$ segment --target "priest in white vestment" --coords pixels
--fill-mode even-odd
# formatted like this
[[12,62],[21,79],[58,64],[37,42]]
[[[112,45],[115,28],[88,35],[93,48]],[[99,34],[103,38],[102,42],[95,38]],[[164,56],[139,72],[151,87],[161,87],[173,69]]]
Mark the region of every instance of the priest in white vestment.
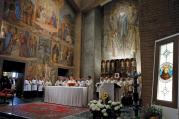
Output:
[[93,100],[93,81],[91,77],[92,76],[88,76],[88,79],[86,80],[86,84],[88,88],[88,102],[92,100]]
[[31,96],[31,82],[29,77],[26,77],[28,78],[24,80],[24,91],[23,89],[24,93],[23,94],[24,98],[30,98]]
[[38,87],[38,97],[42,97],[43,96],[44,88],[44,82],[41,78],[37,81]]
[[55,86],[62,86],[63,84],[63,82],[59,76],[56,82],[55,81]]
[[37,80],[35,76],[32,80],[32,84],[31,82],[32,88],[32,97],[36,97],[37,95]]

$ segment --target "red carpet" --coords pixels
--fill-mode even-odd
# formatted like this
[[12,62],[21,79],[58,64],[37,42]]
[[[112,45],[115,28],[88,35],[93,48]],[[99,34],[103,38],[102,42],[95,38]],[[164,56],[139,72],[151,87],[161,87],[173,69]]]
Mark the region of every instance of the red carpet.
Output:
[[2,112],[12,113],[13,114],[30,118],[35,119],[57,119],[68,116],[76,114],[87,111],[89,110],[86,108],[73,107],[60,105],[45,103],[28,103],[26,104],[22,104],[14,106],[9,106],[1,107],[0,110]]

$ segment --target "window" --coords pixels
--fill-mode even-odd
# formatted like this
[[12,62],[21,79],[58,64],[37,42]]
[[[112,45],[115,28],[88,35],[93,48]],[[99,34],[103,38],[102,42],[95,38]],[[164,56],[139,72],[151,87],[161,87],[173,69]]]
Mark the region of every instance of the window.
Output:
[[159,105],[161,105],[169,107],[177,108],[177,103],[178,85],[178,39],[176,38],[170,38],[160,41],[156,42],[155,49],[155,59],[154,78],[153,97],[153,103]]

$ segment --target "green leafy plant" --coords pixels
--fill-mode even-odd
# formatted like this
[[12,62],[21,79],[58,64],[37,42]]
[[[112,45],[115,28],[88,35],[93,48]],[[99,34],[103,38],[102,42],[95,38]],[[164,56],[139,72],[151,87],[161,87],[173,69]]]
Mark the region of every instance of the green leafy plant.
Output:
[[154,106],[151,106],[147,108],[145,114],[145,119],[147,119],[151,117],[159,117],[159,119],[162,119],[162,109],[160,108],[158,108]]

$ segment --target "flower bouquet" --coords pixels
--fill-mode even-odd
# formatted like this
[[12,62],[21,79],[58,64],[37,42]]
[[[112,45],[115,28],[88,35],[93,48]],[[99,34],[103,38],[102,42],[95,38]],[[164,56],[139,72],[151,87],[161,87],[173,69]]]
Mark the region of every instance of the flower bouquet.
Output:
[[109,105],[111,109],[110,108],[110,113],[109,113],[111,117],[116,118],[120,116],[121,111],[120,111],[122,107],[122,104],[120,102],[116,102],[108,101],[108,105]]
[[100,100],[96,101],[98,100],[93,100],[91,101],[90,101],[88,105],[90,109],[91,113],[92,111],[93,117],[93,118],[100,119],[102,117],[102,113],[101,112],[104,107],[104,106],[101,102],[103,101]]
[[104,118],[102,119],[108,118],[106,119],[110,118],[111,119],[115,119],[120,116],[120,110],[122,106],[120,102],[116,102],[108,101],[107,103],[103,103],[103,101],[101,100],[96,101],[98,100],[96,100],[92,100],[94,101],[90,101],[88,105],[89,105],[90,110],[93,114],[93,118],[99,119]]

